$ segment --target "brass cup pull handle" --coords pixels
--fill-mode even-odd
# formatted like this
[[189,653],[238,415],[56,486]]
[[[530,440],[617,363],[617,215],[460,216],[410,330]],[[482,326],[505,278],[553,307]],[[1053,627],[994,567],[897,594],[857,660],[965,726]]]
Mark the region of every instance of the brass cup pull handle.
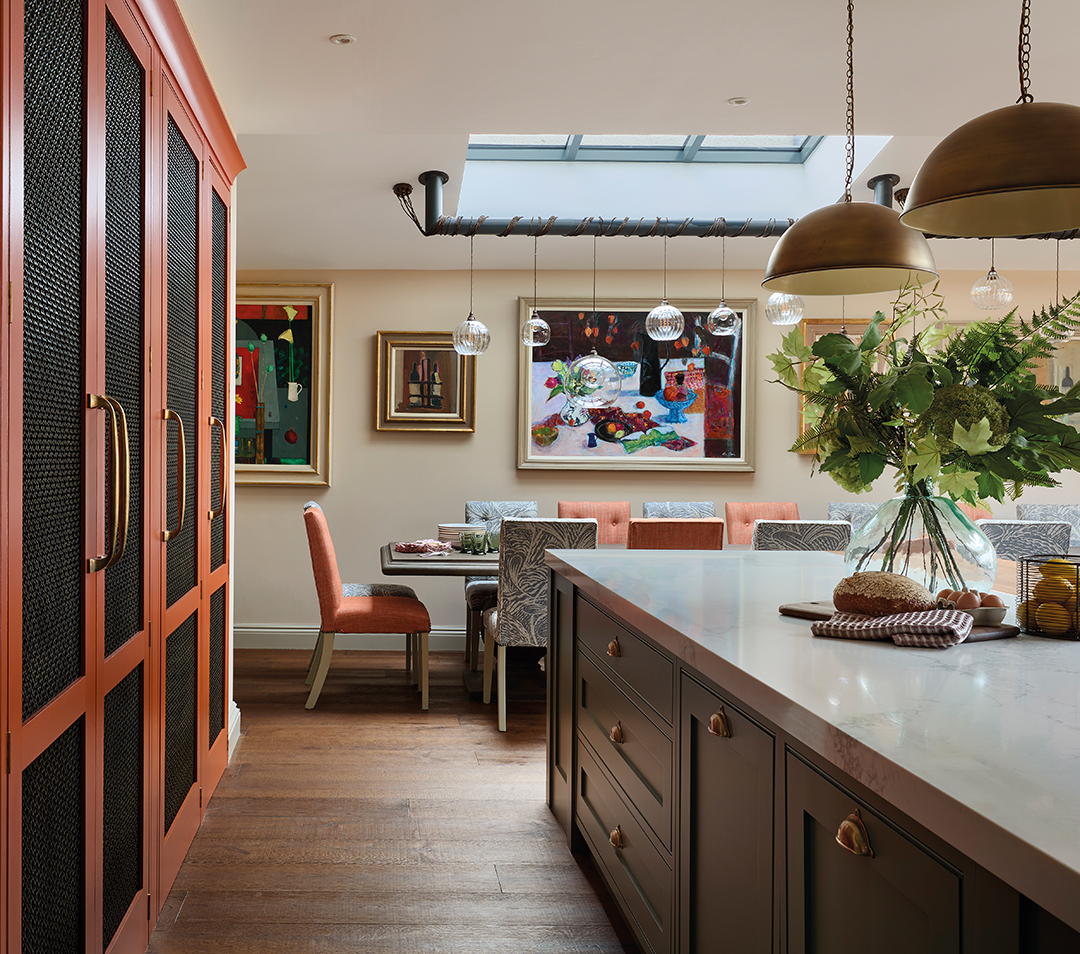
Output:
[[226,481],[227,471],[227,438],[223,423],[212,415],[209,419],[209,423],[212,428],[216,426],[219,431],[220,452],[219,461],[219,507],[215,510],[208,510],[208,519],[213,520],[222,514],[225,508],[227,493],[227,485]]
[[615,849],[621,849],[625,847],[625,839],[620,826],[617,825],[610,833],[609,838],[609,842]]
[[109,416],[110,452],[108,491],[109,523],[106,534],[106,551],[103,556],[87,558],[87,573],[93,573],[104,569],[113,562],[120,525],[120,440],[116,409],[112,401],[104,395],[90,394],[88,398],[88,409],[104,409]]
[[177,499],[178,525],[175,530],[165,529],[163,533],[163,539],[167,542],[178,537],[183,528],[184,522],[186,495],[186,457],[185,434],[183,421],[179,414],[168,407],[163,414],[166,421],[173,420],[178,424],[177,455]]
[[609,642],[607,649],[607,655],[610,657],[620,657],[622,656],[620,644],[617,637]]
[[710,717],[708,725],[708,731],[715,736],[723,738],[730,738],[732,734],[730,722],[722,704],[715,713]]
[[612,727],[609,733],[609,737],[612,742],[618,744],[623,744],[625,741],[625,735],[620,721],[616,723],[616,725]]
[[113,407],[119,435],[118,461],[119,511],[119,530],[113,556],[107,566],[112,566],[119,562],[124,555],[130,522],[131,456],[129,434],[124,409],[116,398],[106,398]]
[[849,851],[856,855],[873,858],[874,855],[866,828],[860,816],[859,810],[855,809],[840,825],[836,837],[836,842]]

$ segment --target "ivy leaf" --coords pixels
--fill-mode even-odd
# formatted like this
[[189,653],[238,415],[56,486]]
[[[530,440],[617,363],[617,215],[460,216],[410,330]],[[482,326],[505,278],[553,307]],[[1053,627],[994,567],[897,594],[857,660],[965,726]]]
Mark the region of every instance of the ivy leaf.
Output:
[[859,350],[864,353],[875,350],[880,344],[882,340],[882,333],[879,326],[884,319],[884,314],[878,311],[871,321],[860,341],[859,346]]
[[940,472],[941,466],[940,446],[935,438],[931,436],[927,436],[916,441],[908,455],[907,464],[915,466],[912,476],[912,482],[936,478]]
[[833,366],[842,373],[850,377],[857,377],[862,367],[862,354],[856,349],[838,356],[827,359],[827,362]]
[[958,421],[954,422],[953,441],[970,456],[975,456],[993,452],[1001,449],[1005,444],[991,444],[989,440],[991,434],[991,430],[988,418],[984,418],[972,425],[970,429],[965,429]]
[[942,473],[937,479],[937,485],[940,491],[949,494],[955,498],[961,498],[969,491],[977,496],[979,489],[978,476],[974,471],[952,470]]
[[918,415],[928,409],[933,400],[934,394],[934,387],[924,374],[916,371],[903,374],[897,380],[895,390],[896,401],[907,408],[914,414]]
[[888,400],[892,397],[897,378],[896,374],[888,374],[881,382],[868,396],[867,400],[871,408],[876,411]]
[[978,496],[985,499],[992,498],[1000,502],[1004,501],[1005,485],[1001,478],[989,471],[983,471],[977,475],[978,491]]
[[848,336],[837,333],[829,333],[816,340],[811,349],[813,355],[824,358],[836,357],[857,352],[857,346]]
[[879,454],[873,453],[864,453],[859,455],[858,459],[860,479],[864,485],[868,485],[872,483],[882,474],[886,462],[884,457]]
[[788,335],[782,337],[782,350],[787,354],[799,362],[811,361],[814,357],[812,351],[806,344],[802,330],[796,325]]
[[799,375],[794,362],[787,356],[778,351],[767,356],[772,363],[774,371],[777,375],[779,382],[794,389],[799,389]]

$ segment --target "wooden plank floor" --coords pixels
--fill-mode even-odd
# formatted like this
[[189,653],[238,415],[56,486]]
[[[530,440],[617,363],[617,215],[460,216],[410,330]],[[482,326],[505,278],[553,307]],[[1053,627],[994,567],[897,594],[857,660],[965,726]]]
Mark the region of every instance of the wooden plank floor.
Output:
[[304,710],[306,651],[237,650],[235,662],[235,695],[242,714],[242,737],[167,900],[147,949],[154,954],[357,954],[363,952],[478,954],[485,952],[638,952],[589,859],[570,855],[564,837],[545,805],[545,704],[510,700],[507,733],[497,732],[495,707],[470,700],[463,686],[461,653],[432,653],[430,711],[420,711],[418,694],[408,685],[401,653],[338,651],[316,709]]

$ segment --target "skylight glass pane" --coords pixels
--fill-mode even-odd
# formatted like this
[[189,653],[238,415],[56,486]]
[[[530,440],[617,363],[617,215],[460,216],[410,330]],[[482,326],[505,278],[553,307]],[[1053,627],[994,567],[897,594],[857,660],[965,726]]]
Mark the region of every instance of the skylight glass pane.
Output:
[[706,135],[701,148],[771,149],[800,149],[808,136],[767,136],[761,135],[739,136]]
[[513,135],[473,134],[469,138],[469,145],[492,145],[565,147],[569,137],[567,134]]
[[689,136],[684,135],[583,135],[581,143],[582,147],[598,146],[645,147],[672,147],[681,148]]

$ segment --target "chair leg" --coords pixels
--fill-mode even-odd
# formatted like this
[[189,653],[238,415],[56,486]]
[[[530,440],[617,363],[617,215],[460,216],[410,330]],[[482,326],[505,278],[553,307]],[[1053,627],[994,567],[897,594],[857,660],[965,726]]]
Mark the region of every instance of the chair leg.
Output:
[[505,644],[499,644],[498,649],[498,728],[500,732],[506,732],[506,648]]
[[429,706],[429,632],[415,634],[419,642],[419,652],[420,684],[422,710],[427,711]]
[[466,642],[466,650],[465,654],[466,662],[470,670],[477,671],[479,663],[480,644],[483,626],[481,610],[470,607],[467,611]]
[[314,707],[323,686],[331,660],[333,650],[335,634],[331,632],[320,632],[320,639],[322,646],[322,651],[319,657],[316,671],[312,682],[311,689],[305,708],[310,709]]
[[494,645],[493,636],[485,631],[484,663],[483,700],[484,704],[489,704],[491,700],[492,669],[494,658]]
[[405,648],[405,669],[407,673],[412,673],[413,661],[413,642],[414,634],[408,633],[404,635],[406,639]]
[[318,638],[314,648],[306,675],[305,684],[309,686],[312,684],[316,670],[320,661],[324,644],[324,633],[320,630]]

